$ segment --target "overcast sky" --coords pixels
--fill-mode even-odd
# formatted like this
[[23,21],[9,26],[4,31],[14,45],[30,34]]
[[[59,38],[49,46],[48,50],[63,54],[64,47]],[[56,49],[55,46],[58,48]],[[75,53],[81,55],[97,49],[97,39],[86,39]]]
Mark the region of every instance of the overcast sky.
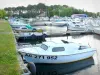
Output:
[[79,9],[83,9],[91,12],[100,12],[100,0],[0,0],[0,8],[11,7],[22,6],[26,6],[30,4],[35,5],[33,4],[37,4],[41,2],[41,3],[45,3],[47,5],[55,5],[53,4],[67,5],[72,6]]

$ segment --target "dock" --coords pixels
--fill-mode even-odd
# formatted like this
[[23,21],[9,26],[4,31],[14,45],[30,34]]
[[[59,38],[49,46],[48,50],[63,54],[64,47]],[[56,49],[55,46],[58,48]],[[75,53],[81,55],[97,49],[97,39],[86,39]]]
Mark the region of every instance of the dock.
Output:
[[[67,29],[67,27],[63,27],[49,26],[39,26],[37,27],[41,29],[42,30],[37,30],[37,32],[41,32],[44,33],[49,37],[56,37],[61,36],[72,35],[76,35],[87,34],[91,34],[92,32],[92,30],[82,30],[72,31]],[[17,33],[28,33],[26,32],[30,33],[34,33],[36,31],[32,31],[31,29],[15,29],[14,31],[15,35]]]
[[[49,31],[43,32],[49,37],[56,37],[63,36],[76,35],[88,34],[92,34],[92,31],[59,31],[58,33],[57,29],[55,32],[51,31],[53,32]],[[25,31],[18,31],[14,33],[17,38],[21,36],[17,34],[28,32],[31,33],[32,33],[32,31],[27,31],[29,30]],[[34,33],[35,32],[33,32],[33,33]]]

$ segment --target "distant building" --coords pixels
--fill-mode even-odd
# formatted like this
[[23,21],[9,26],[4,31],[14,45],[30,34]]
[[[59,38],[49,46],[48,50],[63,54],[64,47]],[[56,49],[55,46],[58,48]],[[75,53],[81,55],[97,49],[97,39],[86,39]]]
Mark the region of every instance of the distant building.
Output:
[[44,12],[40,14],[39,13],[38,17],[45,17],[46,16],[46,12]]
[[73,18],[84,18],[89,17],[85,14],[74,14],[70,16]]

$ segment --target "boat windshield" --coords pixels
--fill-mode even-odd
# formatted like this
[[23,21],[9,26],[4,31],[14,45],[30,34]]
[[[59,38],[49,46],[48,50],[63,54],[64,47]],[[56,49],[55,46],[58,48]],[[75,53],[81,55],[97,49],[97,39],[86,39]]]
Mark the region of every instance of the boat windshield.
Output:
[[44,44],[43,43],[40,47],[45,50],[49,49],[48,48],[48,46]]
[[85,46],[81,46],[80,45],[79,50],[87,49],[89,47]]
[[52,50],[52,52],[56,52],[63,51],[66,49],[63,47],[54,47]]

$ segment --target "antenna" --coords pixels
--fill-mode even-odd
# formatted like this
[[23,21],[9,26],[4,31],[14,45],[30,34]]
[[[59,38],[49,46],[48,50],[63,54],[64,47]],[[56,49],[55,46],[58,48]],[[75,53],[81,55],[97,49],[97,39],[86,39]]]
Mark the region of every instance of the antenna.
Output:
[[[48,7],[46,6],[46,18],[48,15]],[[47,0],[44,1],[47,2]],[[44,4],[46,5],[46,3]]]
[[[66,23],[67,30],[66,31],[66,35],[68,31],[68,24]],[[68,34],[67,36],[67,41],[68,39]]]
[[91,47],[89,43],[88,42],[89,47]]
[[50,40],[51,42],[52,32],[52,24],[50,24]]

